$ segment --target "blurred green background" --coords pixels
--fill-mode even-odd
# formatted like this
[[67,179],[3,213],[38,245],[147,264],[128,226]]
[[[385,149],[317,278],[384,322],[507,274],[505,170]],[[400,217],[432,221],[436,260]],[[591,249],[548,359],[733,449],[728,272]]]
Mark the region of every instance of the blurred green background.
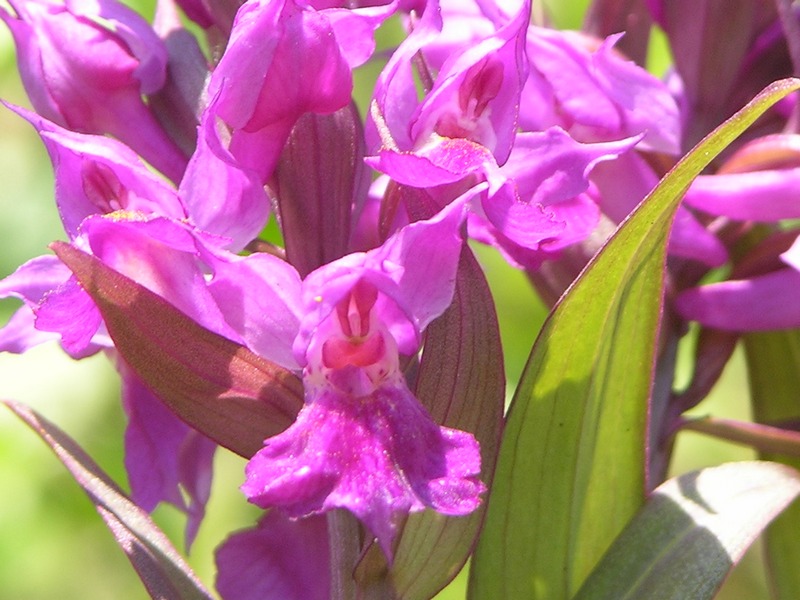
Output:
[[[31,600],[128,600],[148,598],[144,589],[87,498],[44,444],[8,411],[0,410],[0,598]],[[17,400],[32,406],[72,435],[122,486],[126,485],[121,453],[124,419],[119,401],[119,386],[114,371],[103,355],[74,363],[54,345],[45,345],[22,356],[0,354],[0,398]],[[36,134],[28,124],[5,109],[0,109],[0,277],[4,277],[26,260],[46,252],[49,241],[64,238],[53,201],[51,164]],[[495,253],[480,249],[480,256],[485,265],[498,304],[510,386],[514,385],[546,312],[520,273],[508,267]],[[237,489],[243,478],[244,461],[223,450],[217,453],[214,487],[206,518],[189,558],[201,579],[213,588],[213,550],[230,531],[251,526],[260,512],[247,504]],[[751,451],[689,433],[679,436],[673,471],[677,473],[727,461],[755,458]],[[696,412],[736,418],[748,418],[746,377],[741,357],[738,353],[710,398]],[[719,597],[725,600],[759,599],[768,597],[756,546],[729,579]],[[29,107],[19,81],[10,34],[0,26],[0,99]],[[184,518],[170,507],[159,508],[153,517],[181,548]],[[563,27],[578,27],[586,1],[552,3],[556,22]],[[438,598],[452,600],[464,598],[465,580],[464,573]],[[0,305],[0,322],[4,322],[19,303],[4,300]],[[142,12],[152,14],[150,4]]]

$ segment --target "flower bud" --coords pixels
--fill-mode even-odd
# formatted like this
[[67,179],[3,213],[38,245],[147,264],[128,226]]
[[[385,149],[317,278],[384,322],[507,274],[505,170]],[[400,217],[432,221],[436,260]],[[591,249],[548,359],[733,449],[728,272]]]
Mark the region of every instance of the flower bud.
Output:
[[125,143],[174,181],[180,180],[187,159],[157,123],[141,96],[158,91],[165,82],[166,52],[161,41],[146,21],[130,9],[111,0],[94,0],[57,2],[47,0],[13,1],[11,5],[17,14],[0,9],[0,16],[10,29],[18,49],[21,78],[32,103],[37,113],[62,126],[82,133],[111,134]]

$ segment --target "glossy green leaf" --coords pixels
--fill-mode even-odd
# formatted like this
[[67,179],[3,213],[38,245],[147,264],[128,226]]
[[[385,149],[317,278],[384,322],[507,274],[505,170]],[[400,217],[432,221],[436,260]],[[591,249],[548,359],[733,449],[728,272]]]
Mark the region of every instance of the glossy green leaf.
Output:
[[239,345],[202,327],[157,295],[108,267],[96,258],[62,242],[56,242],[52,246],[57,255],[73,272],[82,286],[98,306],[116,349],[141,380],[166,404],[185,421],[218,443],[245,457],[249,458],[262,447],[264,439],[278,433],[290,425],[302,405],[303,389],[299,378],[289,371],[265,360]]
[[727,464],[689,473],[668,481],[657,488],[642,509],[619,536],[573,600],[660,600],[711,599],[729,572],[761,532],[800,492],[800,473],[783,465],[766,462],[746,462]]
[[772,104],[800,86],[800,80],[786,80],[772,85],[691,151],[664,179],[621,226],[554,308],[534,346],[508,416],[484,530],[472,564],[470,597],[476,600],[503,598],[569,598],[575,593],[604,552],[644,502],[647,410],[662,300],[665,253],[671,224],[684,190],[703,168]]
[[[777,423],[789,419],[796,420],[800,413],[800,331],[790,331],[747,334],[744,338],[754,420],[766,423]],[[764,538],[768,575],[773,597],[779,600],[794,600],[800,596],[800,520],[800,503],[795,502],[768,529]],[[800,458],[789,458],[785,455],[763,452],[760,456],[765,459],[778,461],[800,469]]]
[[[503,415],[505,395],[505,383],[499,331],[493,300],[481,268],[470,250],[466,247],[462,253],[453,303],[450,308],[427,329],[424,351],[417,380],[416,395],[429,410],[436,421],[450,427],[472,432],[481,443],[482,479],[489,487],[496,460]],[[407,600],[428,599],[444,587],[461,569],[473,547],[484,515],[485,505],[467,517],[449,517],[430,511],[411,515],[404,527],[390,576],[398,597]]]
[[[160,600],[209,600],[213,597],[204,587],[168,539],[152,521],[147,513],[133,503],[82,449],[79,445],[60,429],[28,407],[20,404],[6,401],[5,404],[45,441],[88,495],[137,572],[151,597]],[[86,569],[91,569],[93,565],[85,565]]]

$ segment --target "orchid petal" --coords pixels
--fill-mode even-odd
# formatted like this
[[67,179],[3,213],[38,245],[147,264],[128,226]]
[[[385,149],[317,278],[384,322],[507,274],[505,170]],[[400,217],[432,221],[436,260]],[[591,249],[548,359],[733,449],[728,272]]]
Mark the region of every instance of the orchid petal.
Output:
[[299,329],[301,285],[300,278],[296,270],[286,262],[269,254],[260,253],[242,257],[229,257],[224,260],[216,259],[211,264],[214,274],[208,285],[208,289],[222,312],[226,321],[243,339],[248,347],[256,353],[282,366],[292,369],[298,368],[292,354],[292,343]]
[[397,531],[399,515],[429,506],[441,513],[455,515],[466,514],[475,510],[483,485],[476,479],[481,467],[478,444],[470,434],[437,426],[405,385],[380,388],[371,398],[359,399],[325,390],[309,400],[292,426],[285,432],[269,440],[247,465],[247,482],[241,487],[251,501],[263,507],[278,505],[290,516],[299,517],[335,508],[347,508],[368,526],[388,557],[392,557],[392,544]]
[[197,148],[188,166],[178,191],[179,196],[185,205],[188,216],[199,229],[231,239],[229,250],[238,251],[258,235],[265,225],[270,213],[269,200],[257,174],[239,163],[222,144],[216,131],[213,114],[206,113],[204,120],[200,125]]
[[256,528],[235,532],[215,551],[218,570],[216,585],[223,600],[328,600],[330,596],[329,557],[327,524],[324,516],[314,516],[298,520],[286,518],[279,510],[273,510],[260,520]]
[[15,272],[0,281],[0,298],[15,297],[22,299],[29,306],[33,307],[37,306],[48,292],[65,282],[70,277],[71,273],[67,267],[56,257],[51,255],[46,255],[32,259],[17,268]]
[[61,339],[63,348],[74,358],[81,358],[96,353],[100,348],[112,346],[104,331],[98,331],[99,324],[93,310],[74,283],[69,283],[71,276],[69,269],[54,256],[46,255],[31,260],[21,266],[12,274],[0,282],[0,297],[14,296],[26,302],[0,331],[0,350],[20,353],[44,342]]
[[412,67],[412,58],[429,43],[435,40],[442,29],[442,17],[437,0],[428,0],[425,5],[425,9],[410,35],[397,48],[380,74],[376,83],[372,103],[377,108],[385,122],[386,131],[382,134],[372,112],[367,122],[366,131],[367,146],[372,152],[381,146],[388,147],[385,135],[391,135],[394,146],[404,151],[412,149],[415,143],[409,128],[412,115],[419,105]]
[[528,35],[528,52],[531,62],[531,75],[525,88],[520,111],[520,120],[523,130],[530,131],[540,130],[553,125],[560,125],[581,139],[587,141],[601,141],[644,134],[643,147],[673,154],[679,152],[681,126],[677,104],[665,85],[641,68],[616,56],[612,48],[620,35],[610,36],[595,53],[590,53],[586,48],[586,41],[574,32],[562,32],[531,26]]
[[497,163],[503,164],[511,151],[517,126],[517,114],[522,87],[527,75],[527,63],[524,52],[525,32],[530,20],[530,3],[525,1],[515,17],[493,35],[450,56],[439,72],[434,86],[411,119],[411,134],[414,139],[424,140],[433,132],[451,138],[462,137],[483,145],[492,152]]
[[62,346],[70,355],[80,355],[86,351],[102,324],[102,318],[93,301],[80,286],[75,278],[72,277],[47,295],[36,311],[35,325],[37,329],[60,333]]
[[[210,492],[212,460],[217,445],[192,429],[182,421],[148,390],[136,376],[131,373],[127,367],[123,367],[123,403],[129,419],[125,434],[125,464],[131,488],[131,496],[138,506],[150,513],[160,502],[168,502],[188,514],[186,537],[189,547],[196,536]],[[188,503],[184,500],[181,488],[187,493]]]
[[35,315],[29,307],[23,306],[17,310],[0,330],[0,352],[7,352],[21,354],[41,344],[59,339],[59,334],[52,332],[40,331],[35,328]]
[[775,272],[745,280],[728,281],[699,287],[684,291],[676,298],[676,308],[684,318],[695,320],[706,326],[731,331],[759,331],[800,327],[800,305],[795,301],[796,292],[800,285],[800,272],[793,269],[786,268]]
[[122,143],[106,137],[72,132],[29,111],[6,103],[7,107],[31,123],[40,135],[54,166],[56,189],[56,200],[65,230],[72,239],[76,236],[80,223],[87,217],[94,214],[105,214],[119,209],[163,215],[178,219],[185,217],[185,212],[172,187],[149,170],[136,153]]
[[[255,170],[265,182],[274,170],[277,157],[295,121],[305,112],[331,113],[350,103],[352,90],[351,60],[357,62],[365,57],[364,39],[353,42],[354,38],[338,39],[332,22],[342,20],[341,13],[332,19],[328,10],[317,11],[294,0],[249,0],[238,11],[227,49],[212,76],[209,86],[209,94],[214,100],[212,111],[232,128],[231,152],[246,166]],[[368,29],[380,22],[381,10],[364,12],[362,25]]]
[[241,341],[240,336],[226,322],[207,287],[204,273],[198,260],[202,246],[201,242],[190,229],[183,224],[159,217],[142,220],[135,215],[121,214],[112,219],[104,217],[89,217],[82,226],[82,234],[88,241],[93,253],[109,267],[130,278],[169,301],[177,308],[206,327],[235,341]]
[[615,159],[631,150],[639,141],[639,137],[629,138],[617,141],[601,143],[579,143],[560,127],[553,127],[541,132],[520,134],[508,163],[501,168],[501,172],[516,183],[520,197],[547,206],[575,197],[589,188],[589,174],[599,163]]
[[791,169],[771,170],[744,173],[701,175],[691,185],[684,198],[684,202],[690,206],[716,216],[725,216],[736,220],[769,222],[800,217],[800,204],[796,200],[800,195],[800,167]]

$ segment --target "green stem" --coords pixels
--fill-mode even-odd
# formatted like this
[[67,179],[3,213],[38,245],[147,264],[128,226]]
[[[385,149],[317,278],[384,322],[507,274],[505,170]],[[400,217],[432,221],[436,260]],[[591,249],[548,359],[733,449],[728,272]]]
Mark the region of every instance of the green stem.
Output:
[[800,433],[773,426],[711,417],[683,421],[681,428],[685,430],[691,430],[752,447],[762,452],[768,452],[782,454],[788,456],[800,457]]

